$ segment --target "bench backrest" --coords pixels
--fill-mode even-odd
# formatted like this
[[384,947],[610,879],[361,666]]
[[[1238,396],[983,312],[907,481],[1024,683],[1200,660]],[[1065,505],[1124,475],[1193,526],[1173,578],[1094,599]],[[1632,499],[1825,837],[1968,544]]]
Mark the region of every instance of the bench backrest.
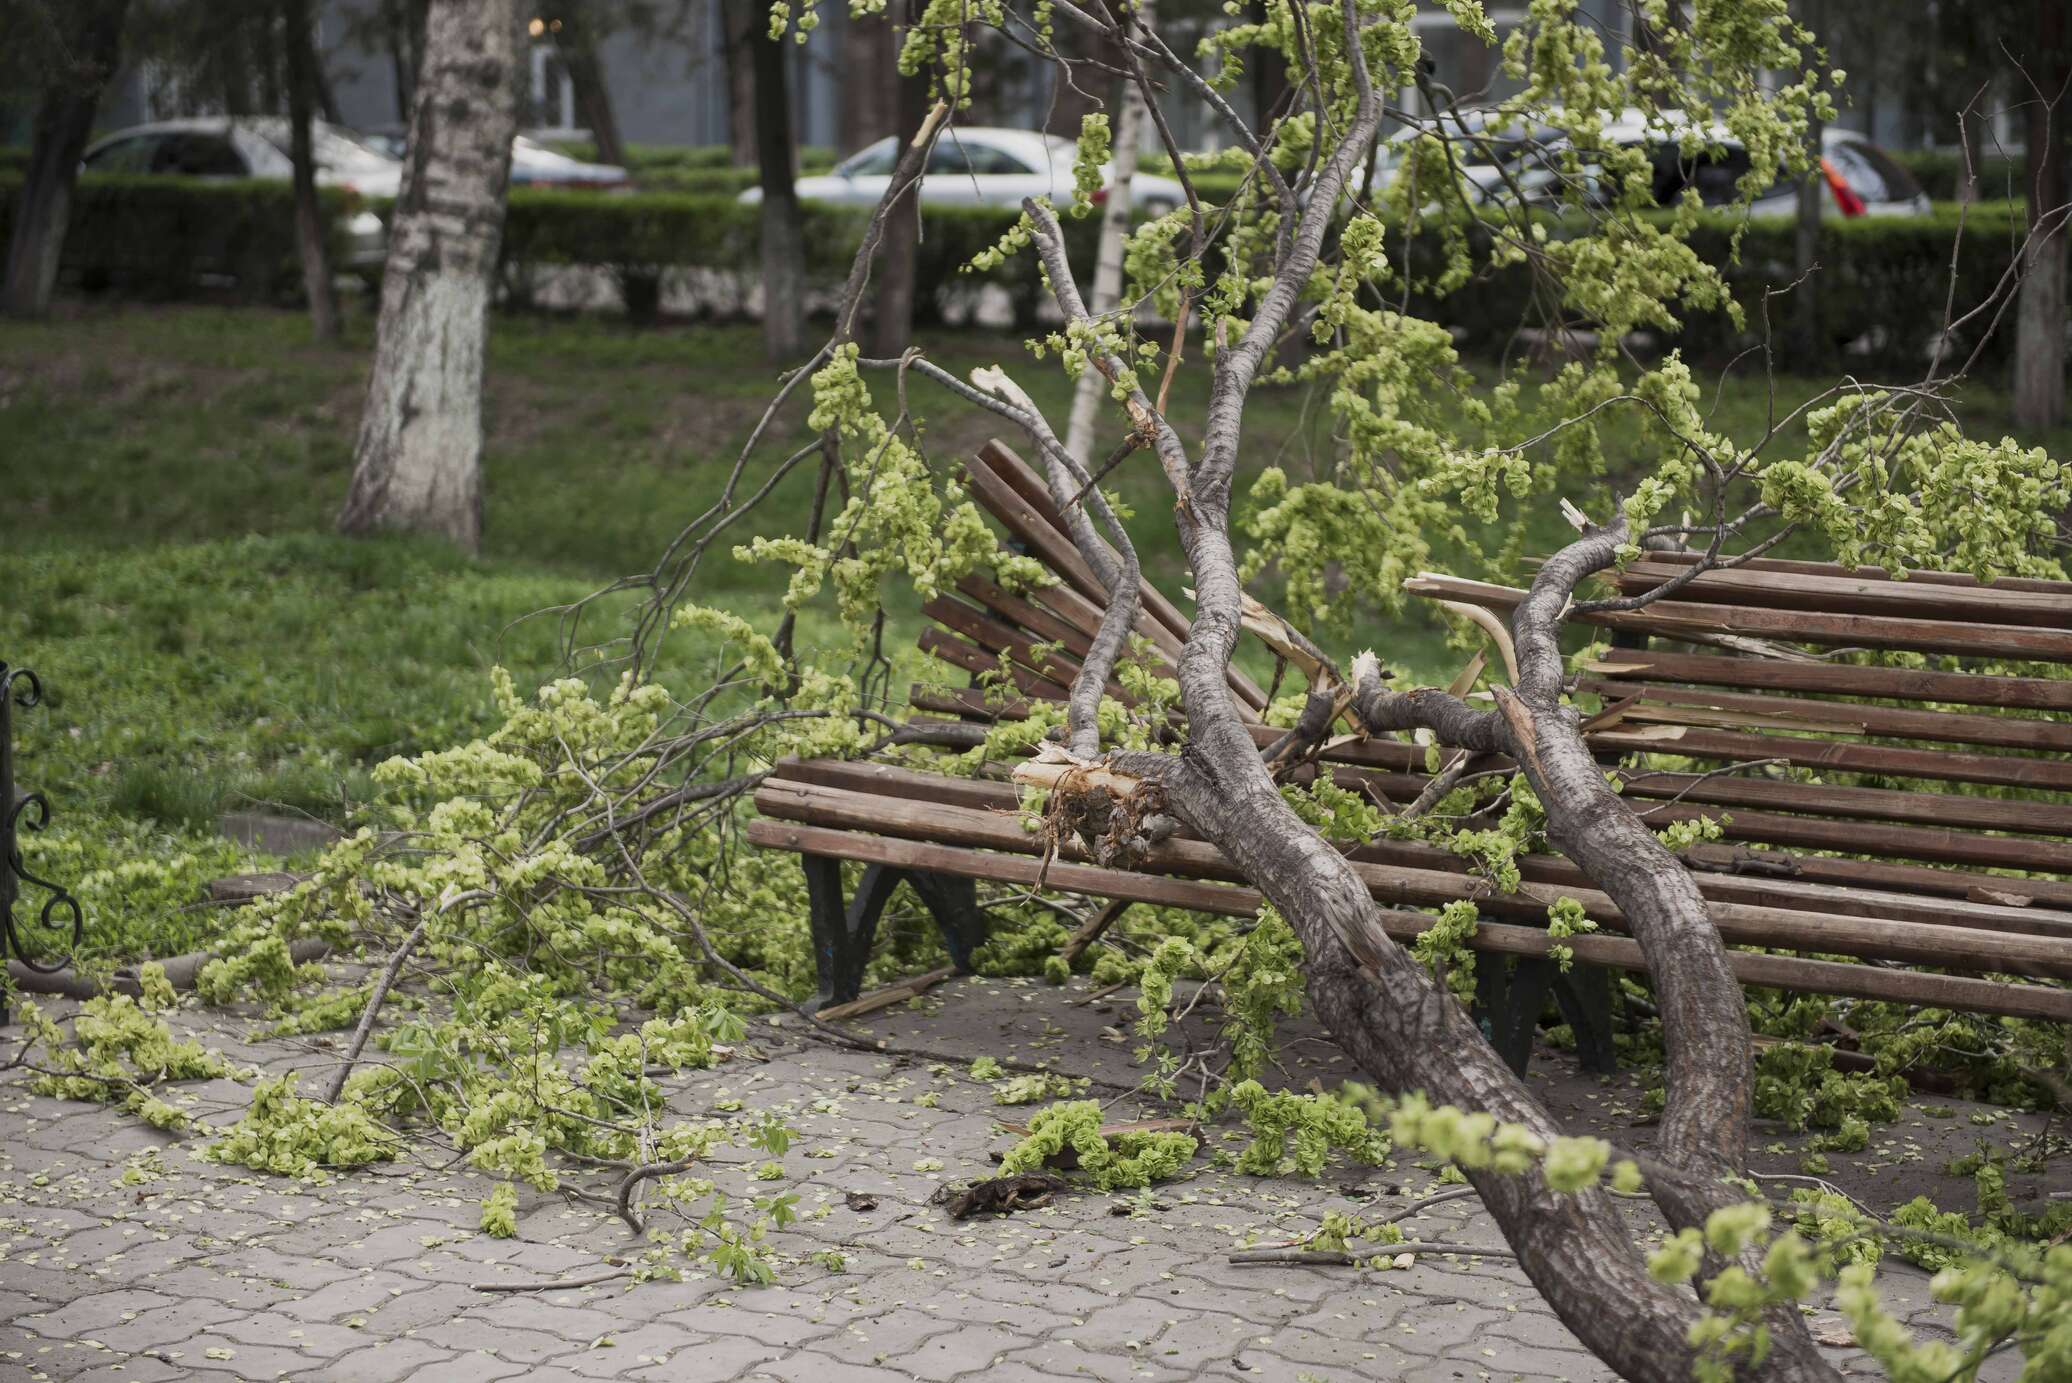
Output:
[[[1625,792],[1656,827],[1706,816],[1723,822],[1728,844],[1694,847],[1686,857],[1702,868],[1789,875],[1807,884],[1881,889],[2000,905],[2072,908],[2072,720],[2072,679],[1979,672],[1979,662],[2072,665],[2072,583],[2011,579],[1984,586],[1968,576],[1920,571],[1903,580],[1822,563],[1759,560],[1729,571],[1706,573],[1645,610],[1578,617],[1599,638],[1608,630],[1618,645],[1584,667],[1576,691],[1599,699],[1587,729],[1594,750],[1629,763]],[[924,607],[923,649],[975,675],[1006,667],[1025,702],[1002,705],[974,687],[915,686],[916,709],[970,719],[1020,718],[1028,700],[1063,701],[1099,621],[1104,591],[1076,550],[1042,479],[1007,447],[993,442],[966,467],[970,494],[1022,549],[1060,576],[1060,585],[1019,596],[976,574]],[[1377,739],[1339,746],[1325,756],[1329,770],[1345,784],[1406,802],[1427,783],[1425,749],[1406,740]],[[1426,575],[1411,583],[1417,594],[1483,606],[1507,619],[1522,590],[1459,578]],[[1168,661],[1177,661],[1189,621],[1147,581],[1138,629]],[[1610,581],[1623,594],[1650,588],[1692,558],[1654,553]],[[1260,720],[1266,694],[1233,666],[1231,694],[1263,746],[1279,735]],[[1923,667],[1862,666],[1834,660],[1852,647],[1921,653]],[[1817,771],[1819,783],[1799,782],[1784,769]]]

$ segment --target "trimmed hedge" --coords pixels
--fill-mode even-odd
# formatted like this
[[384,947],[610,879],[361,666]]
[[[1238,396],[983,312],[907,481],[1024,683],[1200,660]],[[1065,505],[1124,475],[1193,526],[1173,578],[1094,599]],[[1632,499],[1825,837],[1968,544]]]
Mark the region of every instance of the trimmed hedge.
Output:
[[[204,275],[221,276],[240,297],[264,299],[299,287],[291,191],[285,182],[82,177],[64,261],[88,284],[111,281],[148,297],[189,293]],[[666,271],[692,271],[732,285],[718,296],[742,300],[759,269],[760,210],[725,197],[654,193],[615,195],[520,188],[511,194],[504,240],[506,261],[517,265],[594,265],[617,271],[632,303]],[[1814,282],[1828,336],[1866,361],[1918,364],[1939,329],[1948,295],[1958,208],[1944,205],[1928,216],[1825,221]],[[1035,258],[1025,252],[984,273],[960,273],[961,266],[999,239],[1017,217],[1007,209],[931,208],[924,210],[917,301],[924,319],[954,308],[988,285],[1006,290],[1022,326],[1034,322],[1045,296]],[[1987,298],[2010,265],[2021,213],[2004,202],[1970,207],[1954,302],[1958,316]],[[1443,301],[1421,301],[1415,307],[1457,328],[1475,345],[1501,343],[1518,324],[1523,269],[1487,273]],[[1794,229],[1789,217],[1750,221],[1728,276],[1752,323],[1759,323],[1763,291],[1792,282]],[[809,287],[824,295],[838,288],[866,223],[867,209],[808,203],[805,210]],[[1736,333],[1723,314],[1705,314],[1685,323],[1676,341],[1693,357],[1717,358],[1749,345],[1755,327]],[[1724,264],[1735,223],[1722,217],[1701,224],[1693,244],[1708,261]],[[1071,252],[1082,273],[1089,271],[1099,222],[1088,217],[1065,221]],[[1412,271],[1428,271],[1439,255],[1435,233],[1411,247]],[[0,178],[0,236],[7,234],[19,178]],[[1987,358],[2002,358],[2011,346],[2011,329],[1990,343]],[[1983,322],[1960,334],[1957,347],[1968,350],[1983,335]],[[349,199],[327,193],[326,205],[342,216]]]
[[[143,176],[82,175],[78,181],[60,271],[90,290],[112,286],[146,299],[176,298],[205,283],[243,300],[260,301],[298,294],[302,285],[292,186],[287,180],[193,180]],[[339,190],[319,189],[334,239],[334,263],[341,263],[343,218],[361,200]],[[0,245],[11,237],[14,211],[23,184],[19,172],[0,175]]]
[[[1964,165],[1964,155],[1958,149],[1887,150],[1894,160],[1910,171],[1931,199],[1939,202],[1955,200]],[[2020,158],[1989,154],[1979,158],[1978,171],[1982,198],[1993,199],[2022,195],[2024,163]]]

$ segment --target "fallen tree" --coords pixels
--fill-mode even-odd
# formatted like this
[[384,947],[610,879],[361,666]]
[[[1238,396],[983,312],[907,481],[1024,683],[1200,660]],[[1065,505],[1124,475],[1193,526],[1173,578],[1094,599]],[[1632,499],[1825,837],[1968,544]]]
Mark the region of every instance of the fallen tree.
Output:
[[[1220,848],[1271,904],[1231,965],[1260,948],[1299,956],[1300,989],[1336,1039],[1392,1100],[1381,1119],[1398,1144],[1453,1158],[1465,1171],[1525,1272],[1583,1342],[1628,1378],[1681,1379],[1733,1367],[1767,1378],[1832,1377],[1797,1309],[1833,1262],[1769,1229],[1741,1183],[1754,1095],[1749,1018],[1727,952],[1672,849],[1619,796],[1590,756],[1556,629],[1588,581],[1656,544],[1696,553],[1678,575],[1607,604],[1634,608],[1797,535],[1822,536],[1848,561],[2041,573],[2061,472],[2043,453],[1964,439],[1949,418],[1966,361],[1900,387],[1844,382],[1750,436],[1717,432],[1701,410],[1698,385],[1675,357],[1648,364],[1626,349],[1682,309],[1724,301],[1716,268],[1689,253],[1694,204],[1666,221],[1637,214],[1653,201],[1649,160],[1596,145],[1603,122],[1629,105],[1704,149],[1667,111],[1714,104],[1755,168],[1807,166],[1801,135],[1827,98],[1812,80],[1770,92],[1763,69],[1791,70],[1802,38],[1778,2],[1706,9],[1613,68],[1603,38],[1561,4],[1542,4],[1505,45],[1505,68],[1522,88],[1487,126],[1426,87],[1437,113],[1372,200],[1369,167],[1391,92],[1420,82],[1412,6],[1394,0],[1275,6],[1211,42],[1232,70],[1241,54],[1288,65],[1285,102],[1255,130],[1206,78],[1127,12],[1055,6],[1050,20],[1096,33],[1143,97],[1184,185],[1187,204],[1132,233],[1126,291],[1112,313],[1090,313],[1072,276],[1057,209],[1036,201],[995,253],[1037,256],[1064,322],[1043,344],[1068,370],[1093,370],[1106,387],[1108,418],[1085,461],[1059,440],[1039,405],[1002,367],[964,380],[912,351],[865,358],[854,338],[876,251],[935,144],[955,124],[973,57],[959,9],[913,27],[905,62],[938,82],[939,99],[876,209],[823,347],[786,378],[737,456],[719,499],[654,566],[599,596],[634,593],[636,617],[600,643],[587,640],[604,599],[558,611],[577,670],[527,701],[501,685],[507,722],[478,744],[383,767],[386,811],[405,848],[377,857],[371,832],[346,842],[289,893],[265,900],[198,979],[208,998],[281,997],[301,982],[285,942],[357,942],[386,961],[347,1019],[356,1029],[328,1101],[277,1091],[252,1118],[332,1148],[346,1134],[361,1161],[396,1143],[373,1120],[437,1130],[481,1169],[548,1187],[550,1153],[618,1174],[620,1214],[649,1227],[637,1201],[651,1182],[667,1189],[715,1145],[710,1130],[659,1127],[649,1064],[702,1065],[718,1059],[742,1012],[788,1006],[801,991],[797,936],[770,936],[803,909],[779,866],[737,850],[743,798],[782,754],[871,757],[907,751],[886,651],[886,596],[898,586],[929,595],[986,566],[1006,581],[1041,582],[1034,565],[999,548],[924,452],[919,408],[931,388],[990,411],[1029,437],[1080,556],[1109,595],[1066,710],[989,732],[972,727],[975,756],[1052,739],[1023,771],[1050,830],[1078,835],[1104,864],[1179,823]],[[1327,817],[1350,807],[1288,780],[1334,735],[1424,734],[1436,748],[1504,755],[1521,766],[1497,798],[1447,785],[1404,824],[1473,854],[1491,874],[1543,837],[1616,903],[1648,961],[1665,1049],[1666,1104],[1655,1147],[1626,1159],[1675,1234],[1650,1255],[1600,1182],[1614,1150],[1568,1138],[1499,1058],[1455,995],[1449,975],[1393,942],[1371,896],[1329,838]],[[1507,680],[1402,690],[1373,652],[1342,662],[1324,647],[1357,613],[1401,613],[1404,581],[1442,552],[1502,567],[1522,549],[1480,551],[1468,520],[1494,521],[1506,495],[1527,512],[1562,504],[1577,535],[1539,567],[1509,626],[1495,632]],[[1155,464],[1171,492],[1172,534],[1192,571],[1196,612],[1170,681],[1137,640],[1142,561],[1102,487],[1117,468]],[[1492,383],[1456,358],[1448,331],[1403,310],[1412,290],[1459,286],[1496,264],[1532,270],[1533,298],[1522,305],[1534,339],[1572,358],[1506,361]],[[1335,426],[1329,451],[1303,477],[1240,470],[1247,399],[1262,384],[1308,386]],[[1157,118],[1159,94],[1183,88],[1227,127],[1244,180],[1221,204],[1195,191],[1187,157]],[[706,558],[731,552],[790,570],[786,617],[773,631],[693,600]],[[1285,733],[1263,755],[1229,700],[1227,667],[1248,632],[1307,685],[1272,708]],[[2063,1314],[2066,1256],[1967,1279],[2058,1293],[2058,1317],[2001,1316],[1965,1335],[1965,1367],[1986,1350],[2039,1345]],[[1338,1105],[1274,1106],[1234,1056],[1197,1102],[1243,1109],[1255,1123],[1310,1118],[1371,1150]],[[759,503],[798,469],[818,466],[806,531],[734,545]],[[460,1014],[382,1032],[383,1000],[398,986],[423,984],[463,1000]],[[1487,239],[1416,267],[1390,256],[1428,224],[1478,216]],[[827,655],[796,648],[794,615],[828,594],[853,642]],[[716,658],[710,683],[679,700],[657,680],[676,638]],[[1162,943],[1134,973],[1161,1022],[1186,945]],[[710,1229],[710,1252],[727,1272],[766,1272],[737,1230]],[[1483,130],[1548,130],[1527,166],[1499,162]],[[1207,405],[1180,418],[1172,384],[1191,363],[1207,375]],[[1090,211],[1105,148],[1090,124],[1080,157],[1081,208]],[[1919,1363],[1903,1331],[1872,1342],[1889,1367]],[[1567,202],[1593,219],[1550,234],[1541,202]],[[2011,280],[1963,318],[1988,325],[2013,301]],[[809,393],[812,410],[798,445],[768,450]],[[1499,167],[1511,195],[1486,196],[1468,166]],[[1266,1035],[1290,995],[1261,980]],[[1471,3],[1453,7],[1464,26],[1494,41]],[[627,1004],[666,1013],[622,1033]],[[868,382],[886,379],[898,408],[881,412]],[[407,1032],[407,1062],[376,1055]],[[1141,694],[1126,706],[1106,693],[1118,680]],[[817,1037],[858,1043],[800,1013]]]

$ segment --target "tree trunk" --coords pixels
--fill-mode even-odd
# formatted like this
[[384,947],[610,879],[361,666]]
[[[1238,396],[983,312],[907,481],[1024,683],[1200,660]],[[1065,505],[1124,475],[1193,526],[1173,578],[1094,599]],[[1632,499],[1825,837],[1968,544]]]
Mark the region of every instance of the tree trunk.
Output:
[[2029,232],[2019,293],[2013,394],[2015,426],[2038,432],[2056,425],[2064,418],[2067,243],[2072,237],[2059,214],[2066,202],[2064,115],[2054,104],[2065,100],[2068,59],[2064,10],[2055,0],[2040,3],[2036,36],[2027,65],[2033,87],[2026,108],[2026,154],[2025,183]]
[[31,158],[15,208],[5,273],[4,310],[16,316],[41,317],[48,312],[63,248],[80,159],[88,139],[101,90],[118,65],[122,27],[129,0],[79,0],[67,8],[63,38],[65,56],[43,92],[34,120]]
[[407,125],[414,109],[418,74],[421,67],[428,10],[427,0],[382,0],[384,22],[387,29],[398,119]]
[[722,0],[723,46],[729,90],[729,135],[733,165],[744,167],[757,164],[756,134],[754,41],[768,29],[768,11],[749,0]]
[[490,300],[503,221],[511,148],[519,118],[518,10],[509,0],[433,0],[401,187],[392,219],[375,358],[355,454],[355,471],[338,526],[348,534],[406,528],[444,534],[472,554],[480,544],[481,395]]
[[846,156],[884,137],[899,132],[896,62],[897,53],[892,26],[872,19],[846,20],[841,42],[843,72],[840,96],[841,126],[838,149]]
[[[1122,296],[1124,242],[1130,227],[1133,203],[1132,188],[1146,116],[1142,95],[1133,80],[1124,78],[1113,129],[1114,175],[1103,210],[1090,306],[1097,319],[1117,310]],[[1066,435],[1065,448],[1091,470],[1097,459],[1093,456],[1097,414],[1107,394],[1106,380],[1096,371],[1086,370],[1077,380]],[[1153,0],[1138,0],[1134,18],[1147,28],[1155,24]]]
[[560,24],[555,33],[556,46],[569,75],[578,116],[591,133],[597,162],[625,167],[626,155],[617,124],[607,78],[597,51],[598,36],[591,22],[586,0],[565,0],[552,12]]
[[[1820,365],[1823,349],[1819,286],[1815,281],[1823,208],[1830,194],[1821,165],[1823,122],[1816,117],[1809,121],[1808,138],[1814,163],[1798,190],[1794,246],[1795,276],[1791,355],[1803,369]],[[1822,0],[1800,0],[1801,20],[1820,39],[1825,16]],[[1809,64],[1819,63],[1817,49],[1806,53]]]
[[[876,280],[876,306],[871,343],[872,354],[883,359],[902,354],[910,344],[915,305],[920,227],[919,180],[892,208],[885,225]],[[930,108],[925,74],[898,79],[899,136],[911,140],[922,127]]]
[[805,352],[805,278],[802,212],[795,188],[794,146],[785,52],[788,39],[774,39],[765,28],[752,36],[755,131],[762,202],[760,223],[762,240],[763,328],[766,356],[773,364],[793,360]]
[[326,223],[316,184],[311,127],[319,72],[310,21],[309,0],[284,0],[284,28],[298,245],[314,335],[319,342],[335,342],[339,334],[339,309],[326,241]]

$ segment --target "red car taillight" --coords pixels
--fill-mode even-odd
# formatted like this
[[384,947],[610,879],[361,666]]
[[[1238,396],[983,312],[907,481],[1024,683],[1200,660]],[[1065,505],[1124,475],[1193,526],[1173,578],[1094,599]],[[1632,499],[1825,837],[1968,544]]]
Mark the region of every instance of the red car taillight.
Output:
[[1823,157],[1820,161],[1821,171],[1842,215],[1846,218],[1858,217],[1867,214],[1867,206],[1863,198],[1854,191],[1833,163]]

